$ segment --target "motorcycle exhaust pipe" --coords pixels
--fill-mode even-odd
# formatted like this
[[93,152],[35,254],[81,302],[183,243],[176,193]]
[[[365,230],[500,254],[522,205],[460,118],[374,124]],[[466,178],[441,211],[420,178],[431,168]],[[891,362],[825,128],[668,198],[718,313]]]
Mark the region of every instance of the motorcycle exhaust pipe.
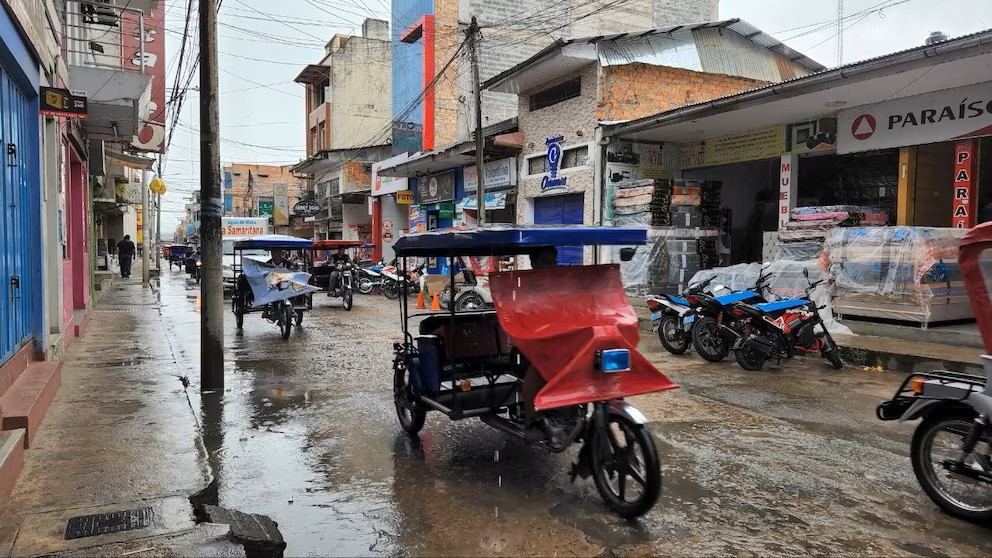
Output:
[[721,333],[725,339],[731,342],[735,341],[741,336],[738,332],[732,328],[726,325],[721,324],[720,329]]
[[774,345],[762,337],[758,337],[753,335],[746,340],[744,344],[749,345],[756,349],[764,355],[767,356],[773,351]]

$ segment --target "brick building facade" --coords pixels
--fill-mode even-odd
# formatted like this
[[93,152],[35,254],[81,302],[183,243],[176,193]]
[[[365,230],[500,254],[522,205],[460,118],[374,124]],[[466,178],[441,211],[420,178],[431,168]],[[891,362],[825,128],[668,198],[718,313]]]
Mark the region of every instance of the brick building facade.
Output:
[[[277,166],[234,163],[223,167],[224,179],[225,216],[258,216],[258,197],[273,196],[273,187],[278,184],[286,184],[290,210],[294,204],[300,200],[303,183],[292,171],[292,165]],[[249,174],[252,184],[249,190]]]

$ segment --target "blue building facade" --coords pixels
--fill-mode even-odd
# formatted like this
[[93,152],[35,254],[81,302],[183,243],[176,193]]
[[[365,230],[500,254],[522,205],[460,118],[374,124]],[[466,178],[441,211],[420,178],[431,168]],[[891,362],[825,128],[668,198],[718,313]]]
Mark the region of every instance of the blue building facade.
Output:
[[44,350],[43,249],[39,244],[42,238],[41,221],[41,196],[39,132],[39,96],[40,79],[39,66],[9,14],[0,8],[0,141],[3,151],[3,164],[0,168],[0,278],[4,295],[0,297],[0,364],[5,362],[26,343],[34,340],[36,352]]
[[424,88],[424,54],[426,45],[433,42],[433,36],[410,42],[401,42],[401,35],[426,16],[433,16],[434,7],[433,0],[392,0],[391,21],[392,56],[391,71],[392,87],[392,116],[394,124],[392,149],[394,154],[406,152],[414,153],[423,149],[424,111],[424,103],[421,94]]

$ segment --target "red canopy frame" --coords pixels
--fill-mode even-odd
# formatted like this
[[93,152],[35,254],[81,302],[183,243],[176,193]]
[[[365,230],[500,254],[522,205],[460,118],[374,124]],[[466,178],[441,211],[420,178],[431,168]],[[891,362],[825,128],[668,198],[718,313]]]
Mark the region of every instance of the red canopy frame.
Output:
[[[637,351],[639,336],[637,314],[628,302],[621,283],[619,265],[601,265],[492,273],[490,287],[501,326],[516,346],[547,382],[535,399],[535,407],[543,409],[614,399],[677,388],[666,376]],[[597,350],[629,348],[631,355],[631,371],[606,374],[598,370],[595,362]]]
[[960,245],[958,262],[973,309],[986,353],[992,355],[992,302],[990,298],[988,281],[992,281],[992,252],[986,259],[988,268],[984,274],[981,265],[983,251],[992,250],[992,222],[988,222],[972,228],[964,237]]

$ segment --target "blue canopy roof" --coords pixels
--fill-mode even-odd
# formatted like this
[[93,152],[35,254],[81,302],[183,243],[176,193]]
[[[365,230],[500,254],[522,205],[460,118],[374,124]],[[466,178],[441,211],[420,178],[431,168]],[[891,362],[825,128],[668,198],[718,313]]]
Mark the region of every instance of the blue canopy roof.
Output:
[[618,245],[623,246],[644,245],[647,241],[646,229],[574,226],[543,226],[529,225],[520,227],[508,226],[487,227],[482,229],[451,229],[406,235],[397,240],[393,247],[397,257],[514,255],[527,253],[531,248],[550,246]]
[[234,249],[250,249],[254,248],[273,249],[304,249],[311,248],[313,243],[311,239],[302,238],[285,235],[270,234],[268,235],[260,235],[240,240],[234,243]]

